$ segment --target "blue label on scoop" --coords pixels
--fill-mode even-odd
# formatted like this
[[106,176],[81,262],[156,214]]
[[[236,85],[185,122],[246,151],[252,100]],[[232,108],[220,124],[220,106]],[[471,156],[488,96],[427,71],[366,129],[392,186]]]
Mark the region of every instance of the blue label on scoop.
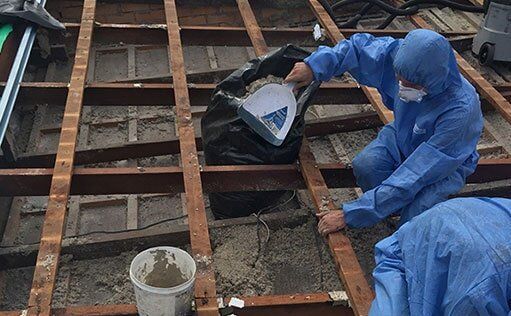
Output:
[[271,130],[274,135],[277,135],[280,130],[283,126],[285,122],[287,116],[288,108],[284,107],[280,109],[270,113],[260,118],[261,121]]

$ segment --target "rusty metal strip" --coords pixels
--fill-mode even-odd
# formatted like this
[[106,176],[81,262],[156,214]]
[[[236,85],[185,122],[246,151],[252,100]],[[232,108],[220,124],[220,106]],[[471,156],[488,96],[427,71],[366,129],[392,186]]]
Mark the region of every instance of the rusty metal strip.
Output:
[[[466,61],[458,52],[454,51],[459,68],[467,80],[474,85],[478,92],[497,110],[498,110],[507,122],[511,123],[511,104],[505,99],[503,95],[496,90],[483,76]],[[416,26],[421,28],[432,29],[431,25],[418,15],[409,16],[410,21]]]
[[[308,2],[312,10],[319,21],[325,30],[326,34],[330,38],[332,42],[337,43],[346,38],[343,35],[340,31],[335,22],[333,21],[324,8],[317,0],[309,0]],[[386,124],[394,120],[393,112],[386,108],[381,99],[381,97],[377,90],[373,88],[365,86],[362,86],[362,89],[378,114],[383,123]]]
[[75,151],[81,111],[91,43],[93,31],[96,4],[96,0],[85,0],[83,10],[80,31],[77,44],[76,53],[66,104],[55,165],[53,172],[47,209],[42,231],[41,242],[34,274],[33,282],[28,305],[30,315],[49,315],[52,298],[57,272],[63,234],[63,230],[71,184]]
[[186,206],[189,222],[191,246],[194,257],[198,263],[198,268],[195,286],[195,296],[199,315],[218,315],[218,309],[216,298],[216,289],[214,271],[211,261],[212,253],[207,221],[196,145],[185,68],[177,10],[175,0],[165,0],[164,2],[167,25],[170,54],[170,62],[173,75],[175,103],[178,121],[178,127],[180,143],[180,148],[186,199]]
[[[335,261],[337,265],[340,277],[343,282],[348,294],[351,306],[356,315],[367,315],[373,297],[373,293],[366,280],[364,274],[349,240],[342,232],[329,235],[327,239]],[[333,203],[327,186],[309,146],[307,139],[304,137],[299,156],[299,161],[302,173],[318,213],[325,209],[335,211],[340,211],[338,207]],[[248,1],[249,0],[238,0],[239,9],[255,49],[261,55],[266,53],[268,49]]]

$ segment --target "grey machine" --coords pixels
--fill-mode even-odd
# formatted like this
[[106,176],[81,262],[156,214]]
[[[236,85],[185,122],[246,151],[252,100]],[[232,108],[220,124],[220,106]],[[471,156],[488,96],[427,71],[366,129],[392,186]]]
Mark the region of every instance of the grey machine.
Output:
[[472,47],[472,51],[478,56],[480,63],[485,64],[489,64],[495,61],[511,62],[511,0],[484,0],[484,18],[482,22],[481,27],[474,39]]

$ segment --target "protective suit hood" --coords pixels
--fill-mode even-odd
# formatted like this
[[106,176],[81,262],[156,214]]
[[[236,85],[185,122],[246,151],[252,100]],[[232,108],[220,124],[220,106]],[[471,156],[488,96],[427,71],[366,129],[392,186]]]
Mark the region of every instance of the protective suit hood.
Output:
[[403,41],[396,54],[393,65],[396,73],[411,82],[425,87],[429,96],[433,96],[445,91],[450,85],[461,85],[461,76],[459,72],[453,50],[449,42],[441,35],[435,32],[423,29],[419,29],[410,32]]

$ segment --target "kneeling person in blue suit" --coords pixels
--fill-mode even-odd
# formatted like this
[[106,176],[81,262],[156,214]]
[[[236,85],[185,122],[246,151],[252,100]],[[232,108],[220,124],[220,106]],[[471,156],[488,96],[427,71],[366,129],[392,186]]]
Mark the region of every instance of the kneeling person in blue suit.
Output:
[[302,63],[297,63],[285,80],[297,82],[297,88],[309,84],[312,80],[327,81],[348,71],[360,84],[377,88],[386,107],[393,111],[395,120],[382,128],[377,137],[361,152],[354,159],[353,166],[357,183],[365,193],[358,199],[342,205],[343,212],[320,213],[319,231],[324,235],[342,228],[347,224],[352,227],[365,227],[370,226],[394,213],[400,213],[402,224],[459,191],[464,186],[466,177],[474,172],[479,158],[476,148],[483,126],[483,122],[479,98],[474,88],[459,72],[453,50],[447,40],[436,32],[421,29],[412,31],[402,40],[389,37],[375,37],[365,33],[356,34],[332,48],[322,46]]
[[511,200],[500,198],[458,198],[441,203],[401,226],[398,231],[376,245],[376,267],[373,273],[376,296],[371,306],[370,315],[380,316],[395,315],[511,315]]

